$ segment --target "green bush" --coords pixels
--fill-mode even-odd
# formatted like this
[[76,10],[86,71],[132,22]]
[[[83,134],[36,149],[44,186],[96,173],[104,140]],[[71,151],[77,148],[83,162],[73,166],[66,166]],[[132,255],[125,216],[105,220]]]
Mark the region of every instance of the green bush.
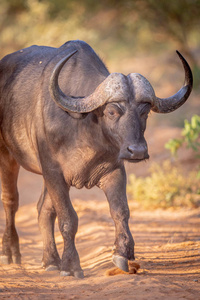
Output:
[[181,170],[177,167],[173,165],[170,161],[166,160],[162,164],[154,163],[150,168],[150,176],[144,178],[142,177],[137,178],[134,174],[131,174],[129,178],[129,183],[127,187],[127,191],[130,196],[139,203],[140,203],[141,207],[150,209],[155,208],[167,208],[172,206],[175,207],[198,207],[200,203],[200,186],[199,181],[195,173],[191,173],[184,177]]
[[[200,157],[200,116],[196,115],[193,115],[190,122],[187,120],[185,120],[184,127],[181,134],[183,136],[178,139],[170,139],[168,143],[165,144],[165,148],[170,150],[170,151],[173,156],[177,156],[177,152],[180,147],[185,146],[188,148],[192,149],[195,153],[195,157],[197,158],[197,161]],[[198,173],[198,177],[200,177],[200,170]],[[200,165],[200,161],[196,162]]]

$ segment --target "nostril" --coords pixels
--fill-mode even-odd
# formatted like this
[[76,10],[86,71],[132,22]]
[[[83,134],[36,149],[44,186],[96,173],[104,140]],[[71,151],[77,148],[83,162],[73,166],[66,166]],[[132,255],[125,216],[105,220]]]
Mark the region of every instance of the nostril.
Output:
[[136,151],[136,147],[134,146],[128,146],[127,149],[131,154],[134,154]]
[[132,145],[131,145],[127,147],[128,152],[130,152],[132,157],[132,158],[139,159],[147,159],[149,158],[148,151],[146,146]]

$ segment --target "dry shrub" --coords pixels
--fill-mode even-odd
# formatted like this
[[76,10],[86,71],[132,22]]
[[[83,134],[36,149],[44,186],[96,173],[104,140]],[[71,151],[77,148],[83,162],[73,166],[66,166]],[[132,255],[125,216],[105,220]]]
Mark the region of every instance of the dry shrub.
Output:
[[134,200],[138,201],[141,206],[145,208],[167,208],[172,206],[175,207],[198,207],[200,204],[200,182],[197,176],[196,172],[192,172],[184,176],[182,172],[180,167],[174,166],[170,161],[166,160],[162,164],[154,163],[150,168],[150,176],[144,178],[142,177],[137,178],[134,174],[131,174],[129,178],[129,183],[127,187],[127,192]]

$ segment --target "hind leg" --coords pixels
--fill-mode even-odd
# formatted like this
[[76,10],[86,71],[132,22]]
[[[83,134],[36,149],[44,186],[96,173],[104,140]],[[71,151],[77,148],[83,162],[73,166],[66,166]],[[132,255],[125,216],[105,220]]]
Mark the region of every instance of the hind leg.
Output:
[[18,198],[17,181],[19,170],[19,166],[7,149],[3,145],[0,148],[0,166],[1,188],[2,190],[1,195],[6,217],[6,225],[2,241],[2,254],[0,258],[2,263],[7,264],[14,263],[21,264],[21,256],[19,248],[19,240],[17,232],[15,226],[15,215],[18,209]]
[[54,237],[54,226],[56,217],[56,213],[49,195],[46,189],[46,187],[44,187],[44,189],[40,197],[37,208],[38,208],[38,216],[39,226],[43,239],[43,255],[42,264],[46,271],[50,271],[52,270],[59,269],[61,261],[58,253],[57,250]]

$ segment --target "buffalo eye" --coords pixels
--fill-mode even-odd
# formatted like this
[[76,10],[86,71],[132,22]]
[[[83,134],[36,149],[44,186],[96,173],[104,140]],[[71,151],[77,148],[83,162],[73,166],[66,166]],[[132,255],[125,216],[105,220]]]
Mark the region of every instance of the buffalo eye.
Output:
[[121,107],[119,106],[121,105],[110,103],[108,104],[107,104],[105,109],[104,111],[104,115],[108,117],[109,119],[113,120],[119,118],[123,113],[123,111]]
[[150,113],[151,105],[148,103],[144,103],[140,104],[138,109],[139,109],[140,118],[144,120],[146,120],[148,117],[149,111]]
[[147,118],[150,111],[151,107],[150,103],[141,103],[138,108],[139,110],[140,117]]
[[146,120],[147,120],[148,116],[148,113],[147,112],[143,113],[141,116],[140,114],[141,119]]
[[150,113],[151,105],[148,103],[141,103],[138,108],[141,122],[141,128],[142,126],[141,131],[143,135],[146,129],[146,122],[148,117],[149,111]]

